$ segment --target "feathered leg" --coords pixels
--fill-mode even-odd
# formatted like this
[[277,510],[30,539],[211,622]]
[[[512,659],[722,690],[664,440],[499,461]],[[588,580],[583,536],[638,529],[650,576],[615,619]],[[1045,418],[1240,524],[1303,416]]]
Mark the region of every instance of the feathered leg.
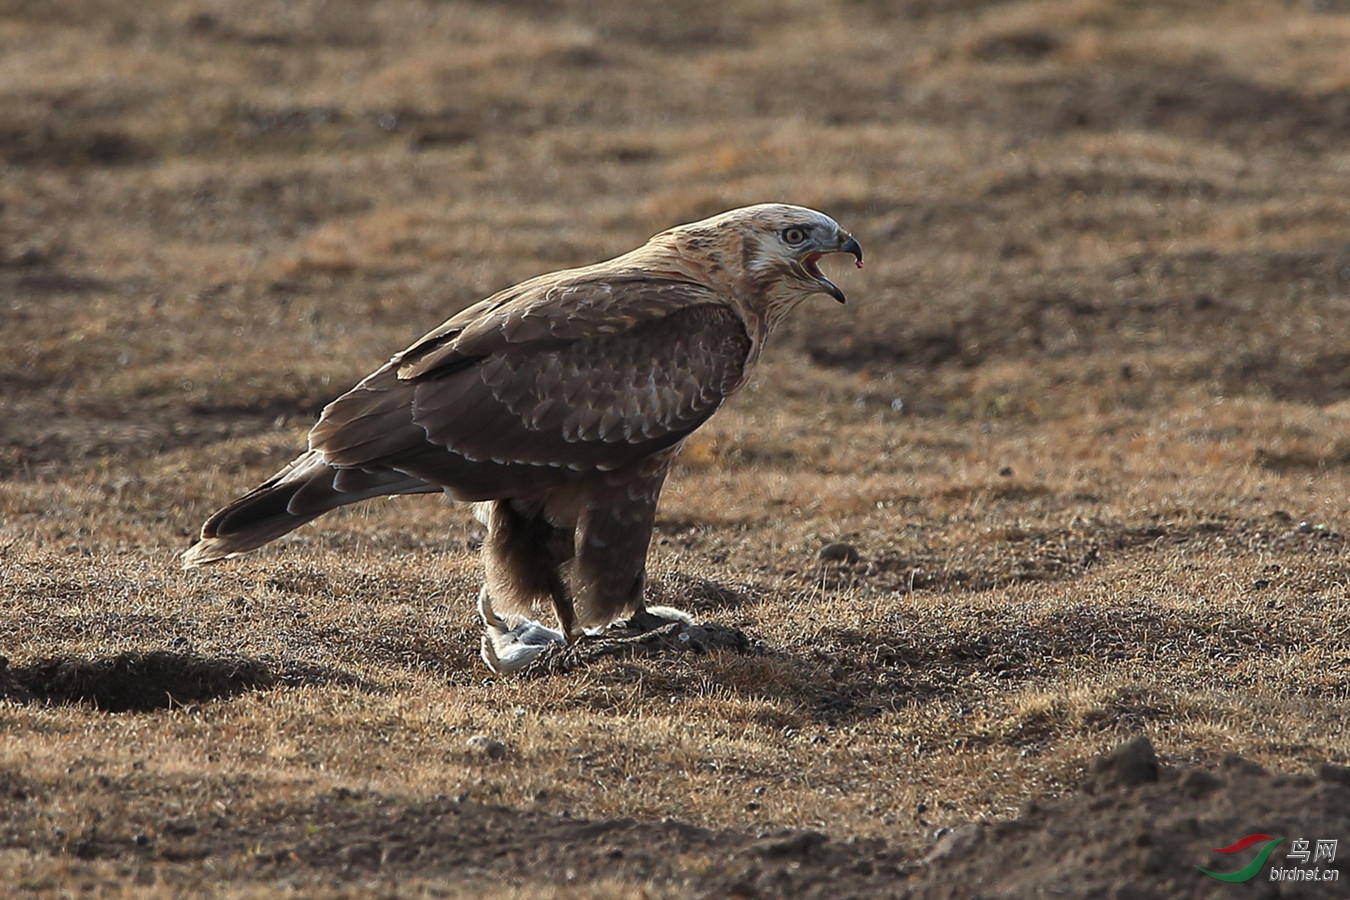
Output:
[[[663,460],[634,479],[631,470],[558,502],[557,506],[509,501],[477,503],[474,514],[489,527],[483,553],[487,583],[479,599],[479,613],[485,628],[480,654],[494,673],[516,672],[543,653],[550,644],[568,645],[586,633],[597,633],[621,617],[640,632],[676,621],[693,622],[687,614],[669,607],[645,607],[646,562],[659,494],[668,466]],[[536,606],[546,597],[552,602],[560,627],[556,632],[531,618]],[[554,523],[571,520],[576,515],[574,530]]]
[[[475,504],[475,515],[489,527],[483,550],[486,583],[480,593],[478,607],[485,629],[480,649],[483,660],[493,672],[504,675],[517,671],[541,654],[551,644],[566,644],[579,635],[570,589],[562,570],[572,555],[571,533],[550,523],[539,508],[516,501],[494,501]],[[560,630],[551,629],[532,618],[537,604],[550,600],[558,617]],[[507,612],[509,619],[499,615],[494,605]]]
[[669,607],[647,608],[644,601],[647,559],[657,503],[668,465],[662,464],[641,478],[623,481],[615,492],[597,495],[579,517],[575,535],[575,559],[572,569],[572,587],[580,624],[585,628],[603,627],[623,616],[627,616],[629,624],[643,631],[674,621],[693,622],[687,614]]
[[532,614],[537,604],[548,599],[553,604],[563,633],[571,637],[577,629],[572,600],[562,569],[572,555],[570,531],[551,524],[541,511],[518,501],[494,501],[480,506],[488,505],[488,535],[482,548],[487,587],[495,607],[509,614],[524,616]]

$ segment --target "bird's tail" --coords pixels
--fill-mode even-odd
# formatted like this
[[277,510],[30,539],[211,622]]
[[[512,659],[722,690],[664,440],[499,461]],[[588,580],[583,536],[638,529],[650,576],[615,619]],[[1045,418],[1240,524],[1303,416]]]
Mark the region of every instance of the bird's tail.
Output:
[[262,485],[213,514],[202,526],[199,540],[183,554],[184,568],[190,568],[233,557],[257,548],[340,506],[383,495],[434,492],[441,489],[422,480],[392,470],[374,471],[338,468],[327,464],[320,452],[312,450],[299,457]]

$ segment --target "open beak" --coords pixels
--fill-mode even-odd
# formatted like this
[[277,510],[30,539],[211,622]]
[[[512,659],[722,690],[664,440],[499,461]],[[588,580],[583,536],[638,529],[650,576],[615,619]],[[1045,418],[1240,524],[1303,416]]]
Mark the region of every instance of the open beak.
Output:
[[863,252],[861,247],[855,238],[845,232],[841,232],[840,237],[844,239],[839,248],[839,252],[846,252],[852,254],[855,258],[855,263],[856,267],[861,268],[863,263]]
[[[803,266],[812,279],[818,282],[826,292],[841,304],[846,303],[846,299],[842,291],[822,274],[816,263],[824,253],[811,253],[802,259]],[[838,237],[839,242],[837,247],[827,252],[842,252],[852,254],[855,258],[855,265],[860,269],[863,264],[863,251],[857,240],[846,232],[840,231]]]

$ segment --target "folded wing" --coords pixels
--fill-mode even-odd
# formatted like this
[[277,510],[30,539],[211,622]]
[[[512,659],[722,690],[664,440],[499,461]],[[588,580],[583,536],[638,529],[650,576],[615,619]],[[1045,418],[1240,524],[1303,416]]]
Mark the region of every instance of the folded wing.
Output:
[[707,289],[693,283],[634,278],[556,285],[450,320],[327,407],[310,435],[310,447],[332,467],[395,471],[442,487],[461,500],[482,500],[533,493],[623,467],[676,444],[710,417],[742,381],[751,342],[740,316]]

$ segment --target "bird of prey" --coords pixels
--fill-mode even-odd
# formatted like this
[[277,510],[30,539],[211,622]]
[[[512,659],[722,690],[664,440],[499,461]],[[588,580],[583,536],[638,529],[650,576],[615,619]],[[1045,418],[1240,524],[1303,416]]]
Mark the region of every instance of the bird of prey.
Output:
[[[680,618],[678,610],[645,608],[646,558],[662,483],[685,440],[749,380],[769,334],[798,303],[817,294],[846,299],[817,266],[824,254],[849,252],[862,267],[861,245],[832,219],[812,209],[777,203],[746,207],[664,231],[636,250],[602,263],[540,276],[501,291],[451,317],[327,406],[308,436],[308,449],[266,482],[209,517],[183,561],[190,568],[256,549],[337,507],[382,495],[440,492],[469,503],[488,529],[482,551],[485,576],[478,607],[485,627],[481,655],[494,672],[518,671],[552,643],[569,643],[622,617]],[[550,603],[558,621],[555,630],[530,617]]]

